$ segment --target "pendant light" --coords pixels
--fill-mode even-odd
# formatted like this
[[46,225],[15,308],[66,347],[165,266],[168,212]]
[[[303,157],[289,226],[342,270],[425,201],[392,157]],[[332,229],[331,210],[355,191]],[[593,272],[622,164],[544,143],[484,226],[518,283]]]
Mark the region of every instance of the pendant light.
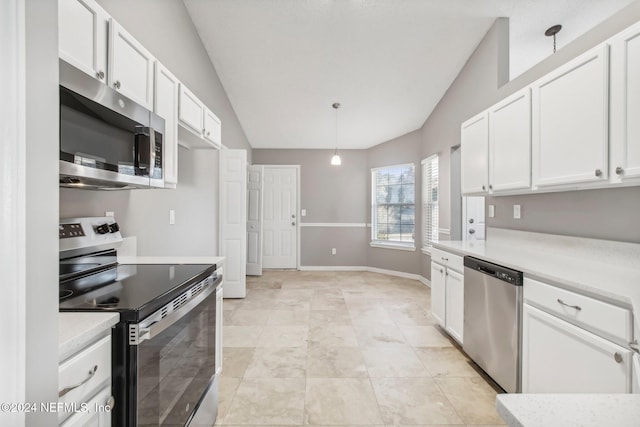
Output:
[[556,36],[560,31],[562,29],[562,25],[554,25],[546,30],[545,32],[545,36],[549,37],[553,37],[553,52],[555,55],[556,51]]
[[336,114],[335,125],[335,134],[336,146],[334,154],[331,159],[331,165],[336,166],[340,166],[341,164],[341,159],[338,153],[338,108],[340,108],[341,104],[336,102],[332,104],[332,106],[335,110]]

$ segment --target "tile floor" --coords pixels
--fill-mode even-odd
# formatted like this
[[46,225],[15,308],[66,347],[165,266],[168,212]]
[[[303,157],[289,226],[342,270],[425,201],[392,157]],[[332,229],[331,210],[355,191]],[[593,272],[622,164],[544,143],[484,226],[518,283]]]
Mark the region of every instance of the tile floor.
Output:
[[270,271],[259,277],[248,278],[246,299],[224,299],[224,350],[223,373],[220,385],[220,404],[217,425],[456,425],[502,425],[502,420],[495,411],[495,391],[471,365],[468,360],[434,324],[430,311],[430,290],[418,281],[365,272],[316,272]]

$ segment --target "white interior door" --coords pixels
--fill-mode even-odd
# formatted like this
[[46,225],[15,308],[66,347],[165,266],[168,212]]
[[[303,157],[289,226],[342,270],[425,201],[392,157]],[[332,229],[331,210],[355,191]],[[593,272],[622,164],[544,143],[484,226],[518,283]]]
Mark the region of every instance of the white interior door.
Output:
[[462,226],[463,234],[463,240],[485,240],[485,216],[484,209],[485,201],[484,197],[463,197],[463,222]]
[[297,204],[297,184],[298,166],[265,166],[264,170],[263,205],[263,268],[297,268],[297,235],[298,231]]
[[251,165],[248,171],[248,186],[247,201],[248,205],[247,220],[247,264],[246,271],[247,275],[262,276],[262,237],[263,199],[263,188],[262,184],[263,180],[264,167],[259,165]]
[[247,155],[246,150],[231,150],[225,149],[220,151],[220,244],[220,254],[225,257],[224,270],[224,298],[242,298],[246,296],[246,234],[247,212],[246,206],[247,174]]

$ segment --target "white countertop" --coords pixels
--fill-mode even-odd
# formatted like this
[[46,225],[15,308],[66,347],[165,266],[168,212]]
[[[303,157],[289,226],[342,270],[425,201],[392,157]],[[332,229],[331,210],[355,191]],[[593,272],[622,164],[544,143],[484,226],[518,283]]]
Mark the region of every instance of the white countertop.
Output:
[[188,256],[118,256],[118,263],[123,264],[215,264],[219,269],[223,264],[226,257],[203,256],[190,257]]
[[58,360],[61,362],[77,352],[103,334],[119,321],[120,316],[119,313],[99,313],[77,312],[61,312],[59,315],[59,339]]
[[497,411],[510,427],[593,427],[614,426],[623,427],[640,425],[640,395],[636,394],[499,394],[496,403]]
[[[640,314],[640,245],[600,240],[548,235],[507,230],[492,229],[487,241],[444,241],[434,243],[434,247],[461,255],[468,255],[523,272],[526,276],[600,298],[623,306],[632,307],[636,314]],[[636,327],[640,325],[636,315]]]

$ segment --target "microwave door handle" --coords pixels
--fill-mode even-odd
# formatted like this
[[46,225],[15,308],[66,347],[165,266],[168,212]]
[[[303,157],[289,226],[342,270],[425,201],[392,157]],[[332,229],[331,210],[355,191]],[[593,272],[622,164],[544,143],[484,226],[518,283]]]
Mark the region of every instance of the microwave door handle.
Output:
[[149,178],[152,178],[154,174],[156,156],[155,143],[155,130],[151,127],[149,127],[149,146],[150,151],[149,162],[150,162],[149,169]]

